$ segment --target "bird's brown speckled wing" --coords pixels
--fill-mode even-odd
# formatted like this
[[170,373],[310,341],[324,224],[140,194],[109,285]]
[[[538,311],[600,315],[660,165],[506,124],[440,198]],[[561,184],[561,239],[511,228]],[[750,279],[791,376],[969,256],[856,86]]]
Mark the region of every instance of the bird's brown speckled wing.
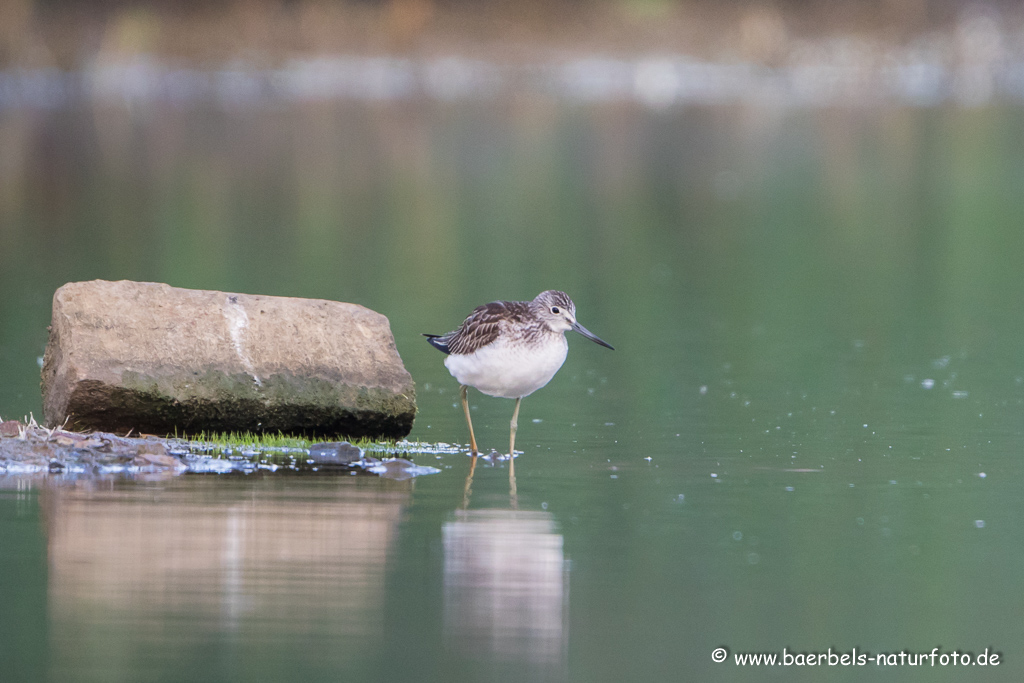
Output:
[[471,353],[493,342],[499,335],[504,324],[517,321],[529,312],[526,302],[514,302],[498,301],[479,306],[470,314],[458,329],[443,336],[437,341],[443,341],[449,353],[462,355]]

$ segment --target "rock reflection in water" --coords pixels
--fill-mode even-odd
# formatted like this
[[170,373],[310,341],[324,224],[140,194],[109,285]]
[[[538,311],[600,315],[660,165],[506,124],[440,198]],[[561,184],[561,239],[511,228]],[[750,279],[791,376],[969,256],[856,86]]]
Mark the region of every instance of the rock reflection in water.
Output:
[[565,664],[567,635],[568,579],[563,552],[563,536],[557,532],[554,520],[548,513],[510,510],[460,510],[443,528],[444,560],[444,619],[446,644],[468,658],[527,662],[554,671],[561,670]]
[[[187,487],[178,484],[51,489],[45,492],[48,533],[51,651],[57,654],[56,673],[90,670],[104,680],[127,680],[148,670],[181,670],[182,661],[193,662],[201,678],[216,677],[219,666],[236,676],[243,670],[273,677],[279,673],[341,671],[380,642],[382,636],[385,565],[410,488],[407,482],[365,485],[352,479],[323,478],[323,485],[290,488],[275,481],[246,482],[226,489],[220,480],[208,486],[190,476]],[[236,656],[204,662],[200,654],[223,646],[231,642]]]

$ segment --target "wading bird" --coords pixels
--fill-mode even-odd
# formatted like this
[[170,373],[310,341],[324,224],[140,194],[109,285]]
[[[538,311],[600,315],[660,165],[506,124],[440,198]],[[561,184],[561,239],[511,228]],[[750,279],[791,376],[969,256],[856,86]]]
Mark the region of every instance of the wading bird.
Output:
[[478,452],[467,400],[467,387],[473,387],[487,395],[517,400],[511,422],[509,451],[510,463],[513,458],[518,416],[522,398],[545,386],[553,377],[565,361],[568,345],[564,333],[573,330],[607,348],[614,348],[580,325],[576,318],[575,305],[565,292],[550,290],[541,293],[531,301],[497,301],[477,307],[456,330],[443,335],[425,334],[430,344],[446,354],[445,365],[460,384],[461,400],[468,426],[474,463]]

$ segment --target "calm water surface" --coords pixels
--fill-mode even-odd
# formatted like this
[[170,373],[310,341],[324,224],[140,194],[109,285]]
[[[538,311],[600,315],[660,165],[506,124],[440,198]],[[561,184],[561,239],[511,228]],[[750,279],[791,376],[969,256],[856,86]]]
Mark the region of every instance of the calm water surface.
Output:
[[[420,410],[412,438],[435,443],[467,440],[455,382],[419,333],[451,330],[476,304],[560,287],[575,297],[581,322],[617,348],[612,352],[572,335],[568,362],[550,385],[522,403],[514,497],[506,464],[478,466],[467,492],[468,457],[417,455],[442,473],[400,483],[361,476],[185,476],[157,480],[46,481],[0,476],[0,668],[11,680],[90,681],[412,680],[433,681],[815,680],[1014,681],[1024,676],[1024,527],[1024,358],[1020,254],[1024,253],[1024,120],[1017,109],[843,110],[672,109],[655,114],[623,106],[571,107],[542,102],[450,106],[406,103],[268,106],[254,110],[89,108],[0,112],[0,416],[39,415],[38,376],[53,290],[68,280],[131,278],[188,287],[354,301],[388,314],[403,359],[417,383]],[[731,653],[933,650],[1001,653],[998,667],[736,667]],[[513,403],[473,394],[474,421],[482,447],[504,447]],[[711,661],[716,647],[728,647],[728,663]]]

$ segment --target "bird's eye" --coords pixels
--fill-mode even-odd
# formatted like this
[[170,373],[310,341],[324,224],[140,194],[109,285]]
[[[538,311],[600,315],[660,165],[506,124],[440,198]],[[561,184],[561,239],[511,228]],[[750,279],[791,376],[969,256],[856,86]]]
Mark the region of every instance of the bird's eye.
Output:
[[551,309],[552,314],[556,314],[556,315],[560,313],[560,309],[556,306],[553,306]]

